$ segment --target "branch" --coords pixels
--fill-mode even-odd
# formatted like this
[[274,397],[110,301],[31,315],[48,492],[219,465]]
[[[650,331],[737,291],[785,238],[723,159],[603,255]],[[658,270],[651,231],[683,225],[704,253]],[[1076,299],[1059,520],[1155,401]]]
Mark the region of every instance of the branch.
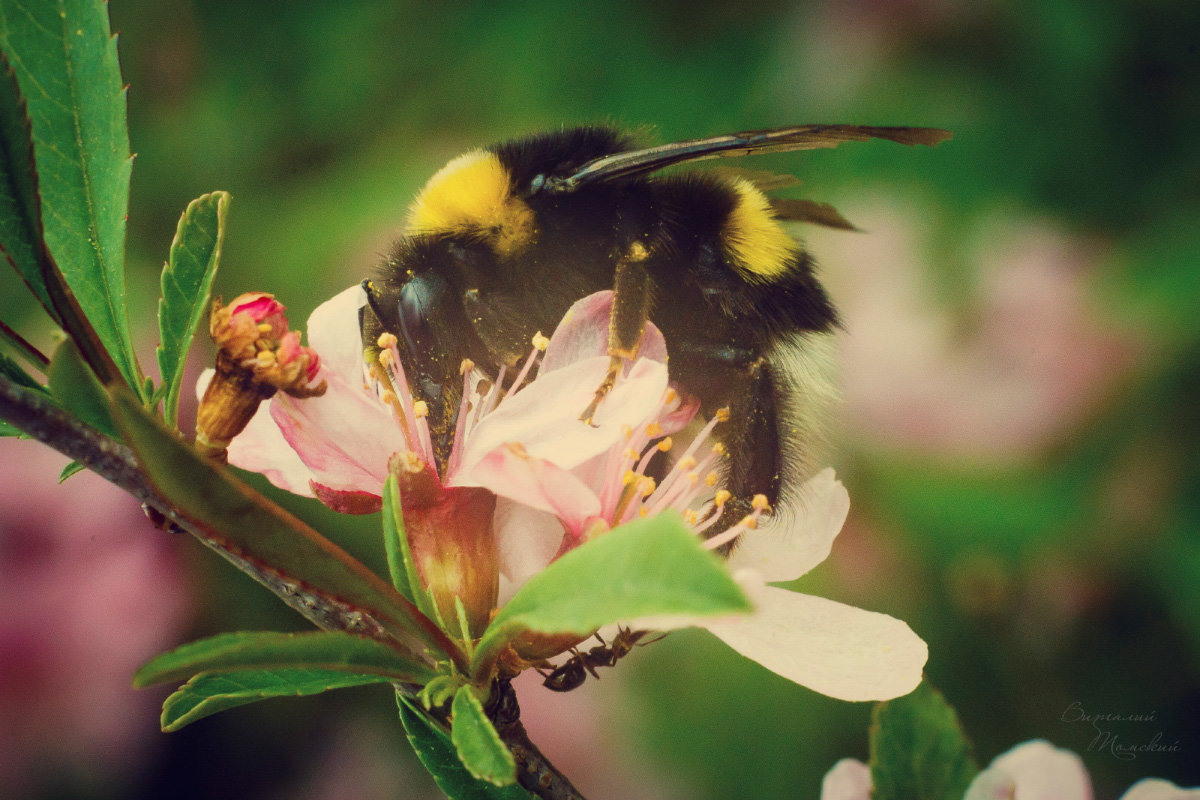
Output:
[[[189,533],[281,598],[290,607],[321,629],[350,632],[379,639],[391,638],[376,620],[330,598],[308,592],[304,586],[251,562],[221,545],[184,517],[155,490],[143,472],[133,452],[123,444],[86,425],[57,406],[48,396],[17,384],[0,373],[0,416],[42,443],[75,460],[137,499],[161,528]],[[498,681],[493,714],[498,732],[516,760],[520,785],[543,800],[585,800],[567,778],[553,766],[530,740],[520,720],[520,708],[509,680]]]
[[310,592],[304,585],[254,563],[225,547],[183,516],[157,492],[146,477],[132,451],[121,443],[84,424],[57,406],[47,395],[19,385],[0,373],[0,416],[39,441],[79,462],[141,502],[148,515],[162,528],[189,533],[278,596],[290,607],[321,629],[354,633],[385,641],[392,638],[378,622],[362,612],[332,598]]
[[500,680],[495,683],[494,704],[490,711],[496,728],[501,738],[512,753],[516,762],[518,781],[523,788],[544,800],[586,800],[560,771],[547,759],[530,739],[520,719],[520,708],[510,680]]

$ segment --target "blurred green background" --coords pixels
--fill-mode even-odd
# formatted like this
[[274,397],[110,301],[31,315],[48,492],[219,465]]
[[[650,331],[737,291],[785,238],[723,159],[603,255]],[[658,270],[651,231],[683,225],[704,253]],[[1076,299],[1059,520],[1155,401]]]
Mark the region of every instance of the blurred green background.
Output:
[[[852,517],[831,558],[799,587],[906,619],[931,645],[927,674],[957,708],[982,763],[1019,742],[1039,736],[1082,754],[1104,799],[1147,774],[1200,784],[1200,412],[1200,9],[1194,3],[1054,0],[971,5],[942,1],[714,4],[692,2],[575,4],[113,0],[135,160],[129,223],[130,315],[152,365],[157,276],[180,212],[192,197],[219,188],[234,195],[217,293],[272,290],[291,308],[296,326],[318,302],[366,275],[390,244],[412,194],[446,160],[475,145],[565,124],[604,121],[651,129],[657,142],[809,121],[949,127],[956,138],[933,150],[874,143],[755,160],[743,166],[796,173],[802,196],[833,203],[867,233],[804,232],[847,319],[842,344],[846,394],[833,461],[852,496]],[[779,679],[701,634],[682,634],[636,652],[615,671],[566,698],[522,686],[531,731],[589,797],[816,798],[822,774],[843,756],[865,758],[869,705],[837,703]],[[70,770],[23,786],[29,797],[387,798],[432,796],[432,785],[413,764],[386,691],[368,689],[238,709],[139,745],[147,752],[73,782]],[[175,641],[237,627],[302,628],[276,600],[189,541],[180,542],[196,612]],[[340,518],[305,501],[286,503],[376,566],[383,559],[372,520]],[[1098,730],[1066,713],[1075,702],[1088,713],[1153,715],[1153,721],[1102,723],[1125,744],[1175,745],[1125,761],[1092,742]],[[7,288],[0,304],[9,320],[25,301]]]

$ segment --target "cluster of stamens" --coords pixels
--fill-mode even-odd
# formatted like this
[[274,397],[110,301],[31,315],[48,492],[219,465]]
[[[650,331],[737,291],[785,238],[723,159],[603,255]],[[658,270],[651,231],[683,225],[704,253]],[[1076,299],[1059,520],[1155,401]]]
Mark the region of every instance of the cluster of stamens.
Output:
[[[724,444],[711,440],[714,427],[731,419],[729,410],[723,407],[709,420],[659,482],[646,472],[657,454],[671,452],[675,440],[665,435],[658,421],[637,429],[625,426],[622,444],[609,453],[601,486],[601,517],[609,528],[671,509],[678,510],[693,533],[703,537],[725,517],[726,504],[733,498],[729,491],[720,487],[720,462],[729,455]],[[472,360],[464,360],[459,368],[464,383],[447,470],[451,474],[460,466],[464,443],[479,422],[523,386],[550,341],[540,332],[533,337],[531,352],[505,391],[506,366],[502,365],[494,381],[480,374]],[[413,399],[400,359],[397,337],[387,332],[378,337],[378,362],[369,365],[378,398],[391,407],[402,428],[411,455],[429,465],[434,463],[425,401]],[[711,549],[729,543],[747,531],[755,529],[761,516],[770,510],[765,495],[754,496],[750,513],[729,528],[706,539],[705,546]],[[678,411],[684,403],[677,391],[668,387],[662,400],[662,417]]]
[[[674,447],[673,437],[664,436],[660,425],[656,421],[637,430],[627,427],[624,431],[625,445],[609,456],[601,511],[610,526],[614,527],[638,517],[647,517],[669,509],[680,511],[686,524],[699,536],[703,536],[723,518],[726,505],[733,495],[720,486],[719,462],[728,456],[727,448],[719,441],[708,444],[715,426],[730,419],[729,409],[721,408],[709,421],[670,468],[660,483],[646,473],[656,454],[670,452]],[[746,531],[757,527],[758,519],[770,509],[765,496],[756,494],[752,504],[752,511],[733,526],[706,541],[705,547],[715,548],[732,541]],[[668,388],[663,399],[663,410],[670,414],[678,409],[682,401],[675,389]]]

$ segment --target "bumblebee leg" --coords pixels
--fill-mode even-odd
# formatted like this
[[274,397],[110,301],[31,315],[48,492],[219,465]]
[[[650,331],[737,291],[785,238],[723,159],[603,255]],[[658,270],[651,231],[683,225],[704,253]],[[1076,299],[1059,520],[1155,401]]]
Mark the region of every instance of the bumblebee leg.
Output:
[[646,264],[650,256],[650,250],[640,242],[634,242],[616,264],[613,304],[609,322],[608,341],[609,368],[593,400],[580,416],[580,420],[590,424],[601,403],[614,386],[626,361],[636,356],[653,301],[652,286]]

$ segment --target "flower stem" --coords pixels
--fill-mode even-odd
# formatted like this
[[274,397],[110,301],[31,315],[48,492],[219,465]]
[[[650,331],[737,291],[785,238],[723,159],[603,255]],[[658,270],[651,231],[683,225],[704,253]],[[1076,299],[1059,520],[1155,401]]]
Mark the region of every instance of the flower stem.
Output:
[[496,680],[488,709],[500,737],[513,755],[516,762],[518,783],[525,789],[543,800],[586,800],[564,775],[547,759],[530,739],[520,719],[520,710],[516,696],[509,680]]

